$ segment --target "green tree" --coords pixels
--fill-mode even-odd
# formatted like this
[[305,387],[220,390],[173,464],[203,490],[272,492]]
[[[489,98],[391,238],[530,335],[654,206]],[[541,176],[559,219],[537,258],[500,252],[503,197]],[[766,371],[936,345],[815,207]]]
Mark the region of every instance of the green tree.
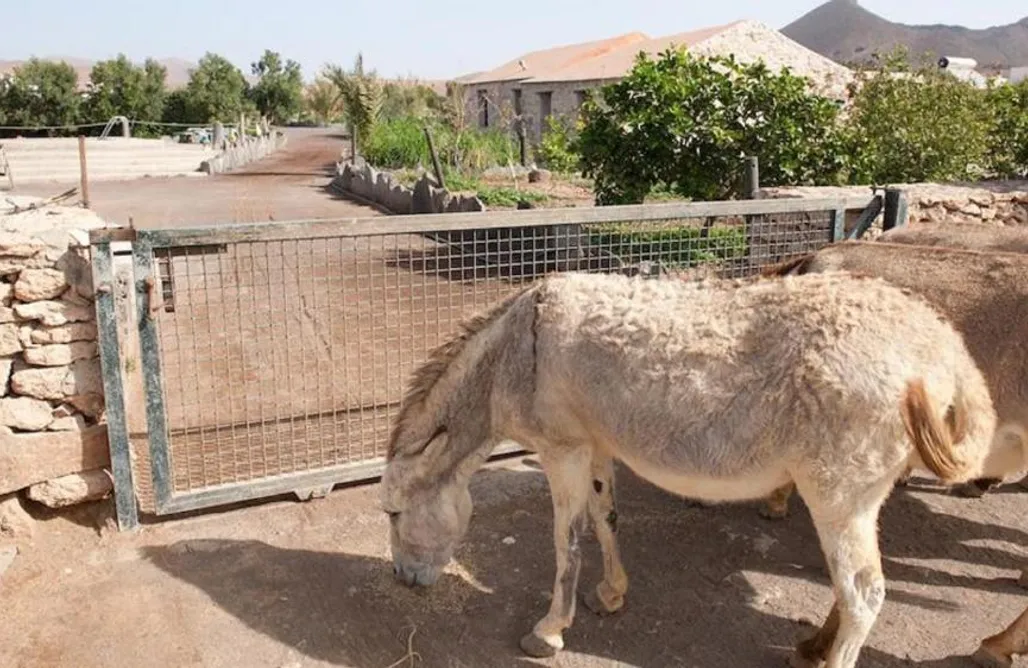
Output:
[[599,204],[640,203],[656,185],[687,198],[707,200],[725,199],[738,190],[746,156],[754,155],[760,158],[762,184],[820,185],[838,183],[845,166],[842,137],[838,123],[838,105],[809,91],[808,81],[785,70],[774,74],[764,63],[741,64],[732,57],[696,57],[682,50],[667,50],[654,59],[641,52],[632,71],[624,79],[600,89],[600,96],[589,96],[581,109],[579,137],[575,142],[584,175],[592,177]]
[[992,87],[987,93],[988,105],[993,116],[993,123],[989,134],[988,147],[990,158],[991,173],[1004,178],[1028,178],[1028,80],[1024,80],[1015,85],[1005,84]]
[[849,138],[849,153],[854,157],[854,169],[849,178],[854,183],[895,183],[975,179],[986,173],[988,166],[989,135],[992,121],[985,92],[927,63],[912,67],[907,66],[900,51],[884,58],[882,66],[857,83],[846,125]]
[[143,67],[136,66],[123,54],[119,54],[116,58],[96,63],[91,71],[87,97],[84,104],[84,117],[91,122],[104,122],[117,115],[123,115],[132,120],[147,121],[160,121],[164,106],[166,93],[165,87],[166,69],[154,59],[148,59]]
[[304,88],[300,64],[292,60],[283,61],[279,53],[266,50],[261,58],[250,66],[253,74],[259,79],[251,90],[251,98],[262,115],[267,116],[272,123],[280,124],[288,121],[298,115],[302,109]]
[[5,124],[23,126],[62,126],[77,123],[80,103],[77,74],[72,66],[64,62],[42,60],[33,58],[14,70],[0,90],[0,108]]
[[330,65],[326,67],[324,74],[336,87],[343,105],[343,116],[355,135],[359,149],[363,147],[380,115],[383,101],[383,86],[375,71],[365,72],[362,54],[358,53],[353,69],[349,73],[337,65]]
[[224,57],[213,53],[207,53],[200,60],[196,69],[191,72],[189,81],[185,89],[184,122],[190,123],[231,122],[237,121],[241,113],[252,111],[254,107],[248,98],[248,83],[240,70]]

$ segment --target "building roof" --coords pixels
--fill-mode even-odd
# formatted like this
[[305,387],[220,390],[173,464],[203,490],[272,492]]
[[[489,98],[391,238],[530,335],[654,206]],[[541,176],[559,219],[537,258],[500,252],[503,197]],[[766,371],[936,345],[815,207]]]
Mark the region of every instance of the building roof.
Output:
[[720,25],[658,38],[649,38],[589,59],[583,59],[532,77],[532,83],[603,80],[623,77],[633,68],[637,54],[641,51],[652,57],[672,47],[681,47],[692,48],[740,23],[735,22],[728,24]]
[[568,45],[527,53],[494,69],[461,78],[464,84],[476,84],[523,80],[546,76],[552,72],[603,57],[617,50],[648,41],[650,37],[640,32],[631,32],[607,39]]
[[625,76],[633,67],[639,51],[653,57],[673,47],[683,47],[699,55],[733,55],[741,62],[752,62],[760,57],[774,70],[787,65],[794,73],[811,77],[819,91],[838,97],[845,97],[845,85],[853,76],[849,69],[791,40],[779,32],[757,21],[742,20],[658,38],[651,38],[641,33],[630,33],[611,39],[532,52],[492,70],[463,78],[465,84],[484,84],[516,80],[528,84],[613,80]]

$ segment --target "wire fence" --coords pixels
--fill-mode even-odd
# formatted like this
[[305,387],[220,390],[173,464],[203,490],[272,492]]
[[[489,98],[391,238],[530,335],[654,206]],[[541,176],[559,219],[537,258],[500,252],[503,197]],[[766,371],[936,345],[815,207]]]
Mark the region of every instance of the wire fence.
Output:
[[[620,222],[403,233],[351,234],[308,239],[243,240],[189,247],[155,247],[156,282],[154,314],[161,365],[160,385],[168,433],[169,484],[174,494],[185,494],[305,472],[364,464],[382,457],[388,433],[410,373],[432,349],[456,331],[460,320],[553,271],[615,272],[669,280],[688,280],[711,276],[739,277],[829,244],[833,237],[833,211]],[[149,452],[137,452],[137,481],[149,478]]]

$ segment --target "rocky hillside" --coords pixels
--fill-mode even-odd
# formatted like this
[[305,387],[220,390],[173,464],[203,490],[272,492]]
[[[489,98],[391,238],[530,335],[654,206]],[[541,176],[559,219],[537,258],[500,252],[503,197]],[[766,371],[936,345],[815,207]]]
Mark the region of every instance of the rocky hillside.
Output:
[[935,25],[907,25],[891,22],[863,8],[857,0],[831,0],[785,27],[782,31],[786,36],[823,55],[842,63],[853,63],[867,61],[875,51],[889,51],[896,45],[906,45],[914,57],[929,51],[936,57],[944,55],[975,58],[981,68],[989,69],[1028,65],[1028,16],[1014,24],[977,30],[957,26]]

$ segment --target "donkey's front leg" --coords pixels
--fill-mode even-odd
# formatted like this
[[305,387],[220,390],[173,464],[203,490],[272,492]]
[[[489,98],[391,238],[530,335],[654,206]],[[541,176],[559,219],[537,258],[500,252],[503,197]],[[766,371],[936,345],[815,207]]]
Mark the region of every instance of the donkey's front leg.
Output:
[[603,560],[603,579],[596,588],[585,595],[584,600],[585,605],[596,614],[611,614],[621,609],[628,586],[628,578],[622,564],[616,537],[618,517],[615,490],[613,462],[611,458],[597,452],[594,456],[592,466],[592,490],[589,496],[588,506],[589,514],[601,549]]
[[587,448],[539,453],[549,482],[554,511],[554,541],[556,557],[556,569],[552,600],[547,615],[534,625],[533,631],[521,638],[520,647],[529,656],[541,658],[553,656],[563,648],[562,632],[571,625],[574,615],[577,583],[581,565],[580,537],[585,527],[589,488],[591,453]]

